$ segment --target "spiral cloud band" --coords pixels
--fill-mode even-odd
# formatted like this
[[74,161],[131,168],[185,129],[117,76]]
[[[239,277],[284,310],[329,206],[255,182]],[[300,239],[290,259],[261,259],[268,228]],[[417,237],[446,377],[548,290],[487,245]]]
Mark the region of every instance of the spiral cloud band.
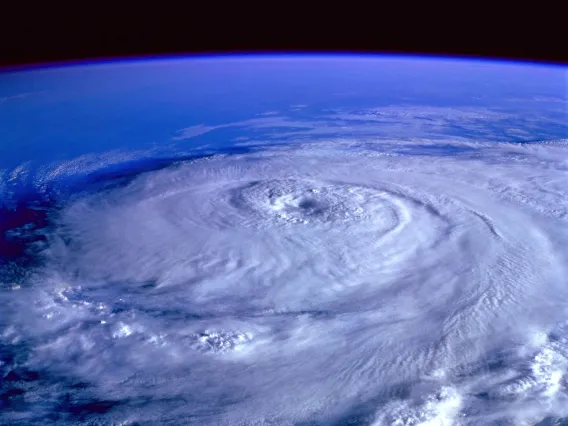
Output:
[[[114,422],[166,422],[181,418],[189,424],[249,425],[258,424],[476,425],[481,424],[522,425],[568,418],[568,174],[568,150],[565,142],[523,144],[458,142],[446,153],[427,141],[398,143],[399,153],[370,142],[341,140],[288,146],[235,155],[221,155],[184,162],[139,175],[129,183],[75,199],[58,214],[38,271],[17,291],[22,292],[12,312],[14,325],[6,339],[32,342],[27,369],[46,369],[87,386],[73,391],[117,406],[105,414]],[[36,389],[35,412],[49,411],[54,394],[62,393],[60,381]]]

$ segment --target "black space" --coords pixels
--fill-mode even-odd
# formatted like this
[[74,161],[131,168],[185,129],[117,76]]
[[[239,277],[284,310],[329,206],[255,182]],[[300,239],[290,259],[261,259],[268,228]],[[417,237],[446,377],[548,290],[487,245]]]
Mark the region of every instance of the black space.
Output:
[[187,2],[176,10],[171,3],[152,2],[150,8],[138,2],[107,5],[100,3],[61,4],[47,3],[42,4],[26,3],[18,5],[11,3],[0,9],[0,67],[19,68],[34,64],[46,64],[82,60],[105,59],[124,57],[247,52],[343,52],[407,54],[480,57],[550,63],[568,63],[568,32],[564,23],[556,24],[555,19],[563,19],[564,13],[556,12],[547,5],[532,4],[530,10],[521,10],[520,4],[498,16],[496,7],[466,4],[446,8],[410,3],[328,3],[304,3],[300,5],[277,3],[254,4],[214,2],[207,3]]

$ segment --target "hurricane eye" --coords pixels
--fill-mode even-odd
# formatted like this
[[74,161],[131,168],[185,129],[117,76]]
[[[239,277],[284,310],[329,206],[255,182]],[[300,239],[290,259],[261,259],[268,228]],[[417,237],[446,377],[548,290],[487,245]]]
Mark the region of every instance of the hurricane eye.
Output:
[[311,199],[303,199],[303,200],[299,202],[298,207],[305,210],[313,210],[317,208],[318,207],[318,203],[315,200]]

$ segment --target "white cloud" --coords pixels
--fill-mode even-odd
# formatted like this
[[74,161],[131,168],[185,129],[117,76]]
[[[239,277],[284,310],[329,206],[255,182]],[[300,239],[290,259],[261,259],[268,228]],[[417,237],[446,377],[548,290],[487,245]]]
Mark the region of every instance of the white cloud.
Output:
[[[562,384],[568,367],[566,314],[568,247],[567,143],[529,144],[453,142],[451,147],[472,149],[447,156],[441,149],[422,156],[423,149],[441,147],[434,140],[407,141],[345,138],[283,146],[254,153],[201,159],[141,175],[127,186],[79,198],[59,211],[39,270],[18,291],[8,320],[20,339],[33,346],[25,367],[45,371],[57,366],[58,375],[89,384],[89,389],[65,389],[74,399],[109,397],[123,402],[100,420],[168,423],[189,415],[201,424],[294,424],[313,421],[331,424],[355,411],[378,424],[487,424],[498,418],[513,424],[534,423],[548,417],[568,417],[568,391]],[[268,126],[268,121],[248,120],[250,126]],[[145,401],[133,412],[129,401]],[[271,122],[290,124],[285,118]]]

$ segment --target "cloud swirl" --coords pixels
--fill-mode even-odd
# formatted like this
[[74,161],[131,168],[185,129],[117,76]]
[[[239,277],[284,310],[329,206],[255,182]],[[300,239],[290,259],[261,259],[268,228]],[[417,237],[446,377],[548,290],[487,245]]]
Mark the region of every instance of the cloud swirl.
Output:
[[[447,151],[428,141],[396,143],[398,154],[385,142],[341,140],[284,146],[239,155],[222,155],[178,163],[163,169],[140,174],[128,184],[77,198],[59,212],[42,257],[42,264],[13,299],[11,339],[15,343],[24,340],[33,347],[25,367],[36,372],[45,370],[89,385],[72,394],[114,401],[106,411],[109,421],[184,421],[190,424],[339,424],[346,420],[369,425],[529,424],[568,417],[568,293],[567,289],[568,242],[568,152],[565,142],[526,144],[449,142]],[[28,402],[38,417],[53,407],[64,390],[43,384],[34,391],[38,402]]]

